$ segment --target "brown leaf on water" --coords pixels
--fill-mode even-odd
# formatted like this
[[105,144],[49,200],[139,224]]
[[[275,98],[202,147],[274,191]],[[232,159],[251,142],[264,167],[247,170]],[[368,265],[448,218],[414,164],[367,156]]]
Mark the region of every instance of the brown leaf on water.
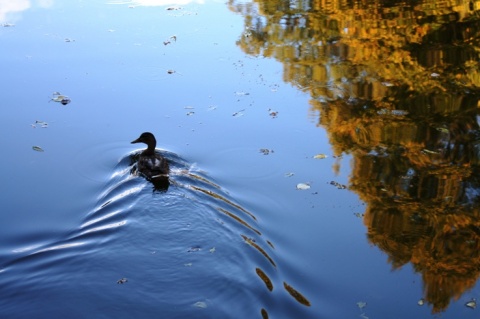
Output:
[[295,298],[298,302],[306,306],[311,306],[311,305],[308,299],[305,297],[299,292],[285,282],[284,283],[284,287],[291,296]]
[[268,276],[259,268],[256,268],[256,272],[259,277],[260,277],[265,284],[268,290],[271,291],[273,290],[273,286],[272,282]]

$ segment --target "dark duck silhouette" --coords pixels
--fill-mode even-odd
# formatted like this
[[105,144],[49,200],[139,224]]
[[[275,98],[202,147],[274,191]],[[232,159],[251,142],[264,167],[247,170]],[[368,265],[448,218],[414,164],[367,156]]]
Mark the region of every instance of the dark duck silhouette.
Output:
[[153,182],[155,186],[161,186],[161,188],[164,188],[164,184],[168,183],[169,165],[168,161],[163,157],[155,151],[156,144],[156,140],[153,134],[149,132],[144,132],[135,140],[131,142],[132,144],[137,143],[143,143],[147,144],[147,148],[138,156],[137,167],[137,171],[144,176],[149,180]]

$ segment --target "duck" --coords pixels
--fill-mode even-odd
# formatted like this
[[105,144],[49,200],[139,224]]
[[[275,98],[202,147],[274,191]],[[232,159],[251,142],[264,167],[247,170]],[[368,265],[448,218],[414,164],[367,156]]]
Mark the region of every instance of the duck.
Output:
[[155,152],[156,142],[155,136],[149,132],[143,132],[138,138],[131,142],[131,144],[139,143],[143,143],[147,145],[146,149],[142,151],[138,158],[137,165],[137,170],[148,179],[153,179],[157,178],[162,177],[164,178],[168,176],[170,170],[168,161],[163,157],[159,154]]

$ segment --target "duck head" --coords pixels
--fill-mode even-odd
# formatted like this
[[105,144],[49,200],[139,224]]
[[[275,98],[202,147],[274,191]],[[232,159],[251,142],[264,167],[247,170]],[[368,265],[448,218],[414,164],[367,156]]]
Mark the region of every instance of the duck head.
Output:
[[135,140],[131,142],[131,144],[138,143],[143,143],[147,144],[147,149],[142,153],[145,154],[155,154],[156,140],[153,134],[149,132],[144,132]]

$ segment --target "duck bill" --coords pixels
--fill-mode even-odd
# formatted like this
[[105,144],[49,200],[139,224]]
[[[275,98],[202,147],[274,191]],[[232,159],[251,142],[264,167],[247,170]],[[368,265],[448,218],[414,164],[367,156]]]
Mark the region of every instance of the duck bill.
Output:
[[131,144],[139,143],[140,142],[139,139],[137,139],[133,141],[132,140]]

